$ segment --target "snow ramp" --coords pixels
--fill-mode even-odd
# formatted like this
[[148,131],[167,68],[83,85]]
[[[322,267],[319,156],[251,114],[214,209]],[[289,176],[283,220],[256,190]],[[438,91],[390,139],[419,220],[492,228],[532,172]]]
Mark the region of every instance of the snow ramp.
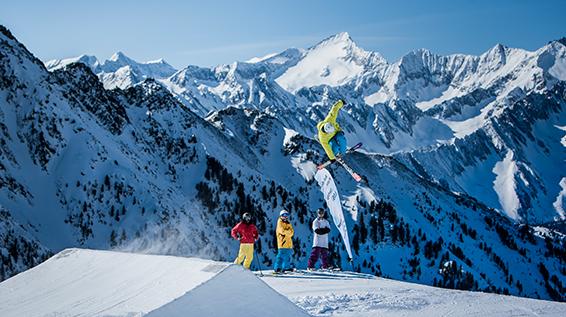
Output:
[[307,313],[270,287],[252,273],[239,266],[228,263],[193,258],[125,253],[120,252],[79,249],[67,249],[62,251],[38,266],[0,283],[0,317],[41,316],[207,316],[309,316]]

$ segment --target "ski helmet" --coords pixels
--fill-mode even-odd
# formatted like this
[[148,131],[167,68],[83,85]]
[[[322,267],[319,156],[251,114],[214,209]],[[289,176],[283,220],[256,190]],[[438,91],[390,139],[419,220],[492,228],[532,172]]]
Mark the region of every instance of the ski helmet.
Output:
[[333,133],[335,130],[335,128],[333,124],[329,122],[326,122],[323,126],[322,128],[323,132],[327,133],[328,134]]
[[325,214],[325,210],[322,208],[318,208],[317,211],[317,215],[321,217],[323,217]]
[[247,212],[242,215],[242,219],[247,222],[250,222],[252,218],[250,213]]
[[289,215],[288,211],[287,211],[283,209],[284,210],[281,210],[279,215],[281,216],[279,217],[289,217]]

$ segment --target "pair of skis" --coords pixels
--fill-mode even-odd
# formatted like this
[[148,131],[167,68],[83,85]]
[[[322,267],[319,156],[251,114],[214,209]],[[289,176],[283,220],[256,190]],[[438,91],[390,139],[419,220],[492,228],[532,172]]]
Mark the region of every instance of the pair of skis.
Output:
[[364,280],[377,278],[374,275],[365,273],[359,273],[351,271],[333,270],[303,270],[299,269],[299,270],[288,271],[284,273],[266,272],[266,274],[261,276],[266,276],[282,278],[323,278],[346,279],[366,279]]
[[266,274],[271,276],[275,276],[296,275],[314,275],[318,273],[330,273],[341,272],[341,268],[327,269],[311,269],[313,270],[305,269],[307,270],[302,269],[298,269],[294,268],[294,269],[287,270],[278,272],[274,271]]
[[[362,181],[362,177],[358,174],[348,165],[346,163],[342,157],[341,156],[337,156],[335,160],[337,162],[341,164],[346,170],[354,179],[357,183],[358,182]],[[362,143],[360,142],[348,149],[345,153],[346,154],[352,153],[353,152],[362,147]],[[334,162],[333,160],[329,160],[317,166],[319,170],[324,168],[330,165]]]

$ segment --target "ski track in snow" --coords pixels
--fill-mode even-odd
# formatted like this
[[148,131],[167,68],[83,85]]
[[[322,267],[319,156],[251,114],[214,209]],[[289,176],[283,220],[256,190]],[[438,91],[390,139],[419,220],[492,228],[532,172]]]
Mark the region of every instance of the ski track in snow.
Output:
[[317,316],[328,316],[333,314],[360,313],[366,313],[377,310],[392,310],[396,311],[411,310],[419,310],[430,304],[424,298],[402,299],[395,297],[388,297],[382,294],[375,292],[368,292],[360,294],[331,294],[327,296],[310,296],[295,298],[294,302],[299,306],[306,310],[310,313]]
[[563,316],[566,312],[566,304],[550,302],[510,296],[442,289],[380,278],[361,279],[351,272],[338,272],[333,277],[332,273],[310,276],[289,276],[275,277],[267,276],[263,278],[269,285],[288,297],[299,306],[314,316],[338,316],[342,317],[351,316],[363,317],[376,316],[514,316]]

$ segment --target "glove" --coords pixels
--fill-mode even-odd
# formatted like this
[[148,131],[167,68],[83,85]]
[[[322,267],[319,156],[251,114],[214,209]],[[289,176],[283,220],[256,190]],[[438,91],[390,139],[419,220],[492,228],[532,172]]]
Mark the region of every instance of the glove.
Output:
[[315,232],[316,233],[320,235],[328,234],[330,232],[330,228],[326,227],[324,228],[319,228],[314,230]]
[[347,103],[344,99],[340,99],[340,101],[342,101],[344,107]]

